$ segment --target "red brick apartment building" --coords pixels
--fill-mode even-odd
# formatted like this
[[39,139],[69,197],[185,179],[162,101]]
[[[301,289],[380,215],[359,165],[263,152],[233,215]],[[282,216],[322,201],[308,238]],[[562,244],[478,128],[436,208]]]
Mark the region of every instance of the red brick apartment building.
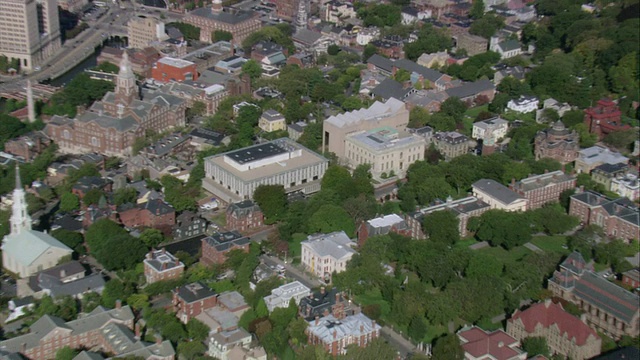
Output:
[[586,109],[584,121],[588,128],[590,133],[594,133],[598,135],[599,139],[612,132],[619,131],[623,131],[631,129],[629,125],[621,123],[621,117],[622,113],[616,103],[609,99],[604,98],[598,101],[596,106]]
[[185,325],[190,319],[194,318],[206,310],[215,307],[217,304],[217,294],[201,282],[197,282],[179,287],[172,291],[173,295],[173,306],[177,316]]
[[170,234],[172,228],[175,223],[175,209],[170,205],[159,199],[154,199],[141,204],[127,204],[123,205],[118,208],[119,217],[122,224],[126,227],[132,228],[143,227],[150,227],[159,229]]
[[625,285],[635,289],[639,287],[640,287],[640,270],[638,269],[633,269],[623,273],[622,278],[622,283]]
[[568,175],[559,170],[557,171],[543,173],[545,174],[531,176],[515,183],[514,179],[510,186],[511,190],[525,197],[528,200],[527,209],[537,209],[548,203],[559,201],[561,193],[567,190],[575,188],[576,184],[576,177],[572,175]]
[[627,241],[631,239],[640,240],[640,212],[637,206],[632,202],[626,198],[622,198],[614,200],[608,198],[601,194],[591,191],[585,191],[573,195],[570,199],[569,215],[575,216],[579,218],[581,222],[587,225],[594,224],[602,227],[607,235]]
[[351,315],[338,320],[333,315],[329,315],[310,321],[306,331],[308,338],[308,343],[312,345],[320,345],[329,353],[334,356],[346,353],[346,346],[353,344],[364,348],[380,335],[381,326],[361,313]]
[[244,201],[230,204],[227,208],[226,213],[226,228],[242,232],[259,227],[264,225],[264,216],[259,206],[249,199]]
[[200,261],[202,263],[206,266],[217,264],[223,264],[227,258],[227,253],[238,248],[248,254],[250,240],[236,231],[230,231],[228,232],[219,232],[203,239],[202,240],[202,255]]
[[188,13],[183,21],[200,28],[200,41],[207,42],[212,42],[212,33],[217,30],[225,31],[231,33],[233,37],[233,41],[239,44],[248,36],[262,27],[259,13],[252,11],[229,8],[223,8],[221,0],[214,0],[211,7],[206,7],[198,8]]
[[185,267],[183,263],[177,259],[174,255],[164,249],[158,250],[152,250],[147,254],[143,263],[144,265],[144,272],[147,284],[150,284],[159,281],[174,279],[181,277],[184,272]]
[[151,72],[152,78],[157,81],[164,83],[172,81],[181,82],[189,80],[194,81],[198,79],[198,74],[196,64],[190,61],[176,58],[165,57],[158,60],[153,66]]

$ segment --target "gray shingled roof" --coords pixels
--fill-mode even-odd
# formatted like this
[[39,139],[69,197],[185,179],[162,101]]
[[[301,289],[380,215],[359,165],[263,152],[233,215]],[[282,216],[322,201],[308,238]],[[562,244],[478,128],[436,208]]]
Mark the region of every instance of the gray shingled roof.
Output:
[[377,86],[371,92],[373,95],[378,96],[385,100],[390,99],[388,98],[404,99],[411,90],[410,88],[404,88],[402,84],[395,80],[391,78],[387,78]]
[[252,19],[255,13],[253,11],[241,10],[226,8],[223,12],[217,13],[213,13],[211,8],[207,6],[195,9],[188,14],[188,16],[196,16],[214,20],[230,24],[236,24]]
[[178,296],[186,302],[190,303],[214,296],[217,294],[207,286],[201,282],[196,282],[190,284],[184,285],[173,291],[177,292]]
[[576,284],[573,293],[578,298],[603,310],[630,324],[634,317],[639,311],[640,297],[624,289],[605,279],[593,272],[588,271],[584,273],[580,279]]
[[461,86],[445,90],[447,94],[451,97],[457,97],[463,99],[477,94],[483,91],[495,89],[495,85],[491,81],[487,79],[482,79],[475,82],[466,83]]
[[474,183],[472,186],[479,189],[492,197],[505,204],[510,204],[514,202],[525,198],[514,192],[505,186],[491,179],[481,179]]

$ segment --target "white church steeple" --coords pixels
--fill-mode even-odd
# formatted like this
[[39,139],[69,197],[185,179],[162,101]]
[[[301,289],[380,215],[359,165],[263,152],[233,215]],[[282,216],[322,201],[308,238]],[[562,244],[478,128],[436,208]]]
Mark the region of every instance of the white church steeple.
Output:
[[32,220],[28,213],[27,205],[25,195],[25,191],[22,187],[20,176],[18,163],[16,163],[15,176],[16,186],[13,193],[12,215],[10,219],[11,229],[11,235],[17,235],[24,231],[28,231],[32,229]]

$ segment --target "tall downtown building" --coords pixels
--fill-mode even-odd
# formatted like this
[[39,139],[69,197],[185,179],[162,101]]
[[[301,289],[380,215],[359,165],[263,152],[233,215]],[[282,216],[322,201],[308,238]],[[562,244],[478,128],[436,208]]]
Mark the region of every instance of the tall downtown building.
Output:
[[61,46],[61,34],[56,0],[0,0],[0,54],[10,59],[14,58],[20,60],[20,68],[26,70],[33,70],[54,54]]

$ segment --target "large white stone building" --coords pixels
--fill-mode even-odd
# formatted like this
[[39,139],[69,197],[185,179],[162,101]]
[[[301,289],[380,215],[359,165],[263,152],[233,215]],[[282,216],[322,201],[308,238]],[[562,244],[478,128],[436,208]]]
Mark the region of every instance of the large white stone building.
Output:
[[389,176],[396,175],[400,178],[404,177],[409,166],[415,162],[424,159],[424,155],[426,146],[426,142],[424,138],[404,131],[399,131],[390,127],[385,127],[368,131],[364,131],[347,136],[345,156],[349,166],[355,169],[358,165],[365,164],[371,164],[371,175],[377,179],[385,178]]
[[345,147],[346,137],[351,134],[356,132],[370,130],[387,126],[399,130],[405,130],[409,120],[409,112],[404,103],[394,98],[390,98],[384,103],[377,101],[367,109],[361,109],[348,112],[330,117],[323,122],[323,150],[332,152],[341,159],[345,159]]
[[472,133],[472,138],[479,140],[483,140],[483,144],[488,145],[494,145],[500,139],[505,139],[508,129],[508,121],[505,120],[499,117],[494,118],[488,119],[474,123]]
[[203,188],[212,193],[225,202],[231,203],[251,199],[256,188],[261,185],[283,185],[286,193],[300,191],[306,194],[320,191],[320,183],[330,161],[322,156],[287,138],[282,138],[265,143],[212,156],[205,159],[205,177],[203,181]]
[[292,300],[298,305],[301,299],[312,294],[309,288],[298,281],[293,282],[289,283],[272,290],[270,295],[263,298],[269,312],[270,313],[277,308],[287,308]]
[[4,55],[9,59],[19,59],[21,69],[29,71],[37,69],[42,63],[55,54],[61,47],[60,25],[56,0],[0,0],[0,55]]
[[22,187],[18,167],[16,167],[16,187],[13,194],[12,214],[10,220],[11,233],[5,236],[2,242],[2,266],[8,271],[22,278],[31,276],[38,272],[54,267],[65,257],[70,257],[74,251],[47,233],[32,230],[32,220],[28,213],[25,195],[25,191]]
[[302,265],[311,272],[326,282],[330,282],[333,272],[338,273],[346,270],[346,264],[356,252],[352,247],[356,245],[346,234],[344,231],[340,231],[327,234],[321,234],[311,235],[301,243],[302,249]]

